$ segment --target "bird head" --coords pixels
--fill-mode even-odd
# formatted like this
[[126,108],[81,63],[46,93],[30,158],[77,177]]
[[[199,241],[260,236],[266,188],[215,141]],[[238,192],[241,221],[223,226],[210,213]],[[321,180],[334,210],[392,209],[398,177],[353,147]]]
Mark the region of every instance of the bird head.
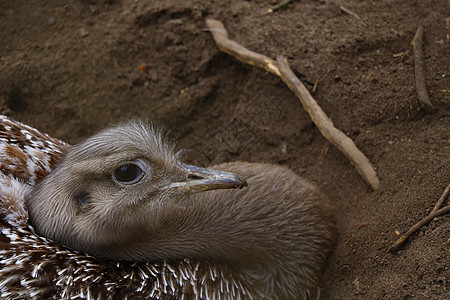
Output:
[[[181,163],[179,159],[179,155],[160,133],[152,127],[140,122],[134,121],[104,130],[77,145],[69,147],[67,153],[50,174],[32,188],[26,197],[25,202],[28,211],[30,224],[34,227],[37,233],[59,243],[80,251],[116,259],[128,259],[129,255],[137,259],[145,259],[145,254],[141,254],[134,248],[135,253],[129,254],[123,245],[138,245],[148,239],[152,229],[161,225],[160,221],[166,212],[176,207],[179,201],[188,194],[196,193],[216,189],[241,188],[247,185],[246,181],[236,174],[205,169]],[[117,247],[125,249],[123,253],[117,254]]]

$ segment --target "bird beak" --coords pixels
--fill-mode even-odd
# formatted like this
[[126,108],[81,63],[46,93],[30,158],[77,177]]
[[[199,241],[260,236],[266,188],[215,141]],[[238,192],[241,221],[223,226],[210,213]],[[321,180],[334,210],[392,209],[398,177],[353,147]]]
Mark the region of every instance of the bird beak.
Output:
[[240,189],[247,186],[246,180],[242,177],[236,174],[232,173],[206,169],[191,165],[181,164],[180,166],[188,175],[187,181],[172,183],[164,187],[166,188],[176,188],[183,189],[186,194],[191,194],[210,190],[221,189],[229,189],[238,188]]

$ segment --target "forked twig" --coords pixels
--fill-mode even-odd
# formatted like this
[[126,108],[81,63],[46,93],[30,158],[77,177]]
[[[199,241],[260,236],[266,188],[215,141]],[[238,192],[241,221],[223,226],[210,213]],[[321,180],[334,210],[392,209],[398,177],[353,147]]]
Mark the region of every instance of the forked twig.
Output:
[[326,115],[314,99],[306,88],[290,69],[286,59],[281,56],[277,57],[277,61],[255,52],[249,50],[237,43],[229,39],[226,30],[221,22],[213,19],[207,19],[207,25],[212,34],[219,49],[224,52],[233,56],[244,63],[260,67],[280,77],[295,94],[299,99],[303,107],[308,113],[314,123],[327,140],[337,147],[347,156],[363,178],[375,191],[379,186],[379,181],[375,171],[369,160],[365,156],[356,146],[353,141],[342,132],[334,127],[331,121]]
[[434,218],[445,214],[450,212],[450,204],[442,208],[441,207],[446,199],[447,199],[450,193],[450,184],[449,184],[437,202],[431,213],[413,226],[403,235],[389,248],[388,252],[397,252],[407,241],[410,237],[422,227],[430,223]]
[[433,111],[434,107],[431,102],[426,88],[425,79],[424,69],[423,46],[423,26],[418,26],[417,30],[413,40],[411,43],[413,48],[414,54],[415,76],[416,85],[416,89],[418,96],[419,101],[426,111]]
[[224,26],[220,21],[211,19],[207,19],[206,22],[209,30],[213,36],[218,47],[221,51],[233,56],[242,62],[250,65],[257,66],[264,69],[269,72],[278,76],[281,76],[277,64],[274,60],[267,57],[258,53],[251,51],[234,41],[228,38],[228,34]]

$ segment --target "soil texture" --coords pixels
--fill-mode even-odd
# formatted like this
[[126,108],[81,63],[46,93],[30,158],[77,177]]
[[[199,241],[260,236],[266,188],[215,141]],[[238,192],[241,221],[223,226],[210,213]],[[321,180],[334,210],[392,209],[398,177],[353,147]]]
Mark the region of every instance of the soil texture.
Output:
[[[295,0],[272,13],[267,12],[279,1],[266,0],[188,1],[100,0],[41,1],[1,0],[0,5],[0,112],[70,143],[76,143],[104,127],[129,118],[147,119],[166,127],[178,142],[178,149],[189,149],[184,156],[186,162],[205,166],[230,161],[268,162],[287,166],[316,184],[332,199],[338,220],[339,240],[322,280],[322,299],[450,299],[450,214],[439,217],[416,233],[397,254],[386,251],[409,228],[429,213],[450,181],[450,2],[446,0],[383,0],[371,1],[351,0]],[[279,78],[262,70],[242,63],[218,50],[205,24],[205,18],[214,18],[223,22],[231,38],[252,50],[274,58],[279,54],[286,56],[294,72],[311,91],[317,79],[315,98],[337,127],[350,137],[375,166],[381,182],[380,189],[372,191],[343,154],[324,139],[294,95]],[[430,113],[420,107],[415,86],[414,59],[411,43],[418,25],[424,26],[424,60],[426,84],[435,111]]]

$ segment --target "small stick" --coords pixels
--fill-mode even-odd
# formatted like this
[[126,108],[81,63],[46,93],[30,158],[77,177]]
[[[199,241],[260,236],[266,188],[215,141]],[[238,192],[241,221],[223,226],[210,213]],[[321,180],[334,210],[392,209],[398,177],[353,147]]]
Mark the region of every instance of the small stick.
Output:
[[319,155],[319,159],[318,157],[319,162],[319,166],[322,166],[323,164],[324,159],[331,145],[331,143],[327,140],[323,146]]
[[444,191],[440,198],[437,202],[435,206],[432,211],[433,212],[434,212],[440,209],[444,202],[447,197],[449,196],[450,192],[450,183]]
[[305,110],[308,112],[312,120],[323,135],[327,139],[334,145],[338,147],[351,161],[365,181],[375,190],[379,188],[379,181],[375,171],[370,162],[356,146],[353,141],[342,132],[334,127],[331,121],[326,115],[306,88],[291,70],[285,58],[279,56],[276,61],[258,53],[249,50],[237,43],[229,39],[226,30],[221,22],[213,19],[207,19],[206,23],[212,34],[219,49],[224,52],[233,56],[242,62],[260,67],[280,77],[297,96]]
[[430,214],[417,223],[413,226],[403,235],[389,248],[388,252],[397,252],[407,241],[411,236],[421,228],[425,226],[431,222],[434,218],[445,214],[450,212],[450,204],[442,208],[440,208],[450,193],[450,183],[443,193],[433,209]]
[[423,42],[423,26],[418,26],[417,30],[413,40],[411,43],[413,48],[414,54],[415,76],[416,85],[416,89],[418,96],[419,101],[426,111],[432,112],[434,108],[431,102],[426,88],[425,81],[424,67],[423,50],[422,44]]
[[359,15],[348,9],[343,6],[340,6],[340,10],[343,12],[348,14],[356,18],[361,22],[365,24],[361,19],[359,16]]
[[318,86],[319,78],[320,77],[317,77],[314,84],[312,91],[312,94],[315,94],[316,91]]
[[341,131],[333,126],[332,122],[320,107],[300,80],[295,75],[290,68],[286,59],[282,56],[278,56],[277,61],[280,71],[282,79],[300,100],[303,107],[308,113],[314,123],[318,128],[324,137],[341,150],[353,164],[361,175],[375,191],[379,186],[379,181],[373,168],[370,162],[360,150],[356,146],[352,140]]
[[249,50],[237,43],[229,39],[227,31],[223,25],[220,21],[211,19],[207,19],[206,22],[209,29],[218,47],[221,51],[233,56],[242,62],[251,65],[260,67],[273,74],[280,76],[280,73],[277,66],[277,63],[273,60],[265,56],[255,52]]
[[279,9],[285,6],[294,0],[285,0],[280,2],[272,8],[268,9],[269,14],[270,13],[274,12]]

